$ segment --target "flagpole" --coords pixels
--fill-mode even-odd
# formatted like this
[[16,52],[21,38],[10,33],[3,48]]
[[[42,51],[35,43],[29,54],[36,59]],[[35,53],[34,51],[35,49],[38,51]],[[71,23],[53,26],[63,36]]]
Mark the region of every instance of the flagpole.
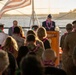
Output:
[[32,0],[32,23],[34,26],[34,0]]

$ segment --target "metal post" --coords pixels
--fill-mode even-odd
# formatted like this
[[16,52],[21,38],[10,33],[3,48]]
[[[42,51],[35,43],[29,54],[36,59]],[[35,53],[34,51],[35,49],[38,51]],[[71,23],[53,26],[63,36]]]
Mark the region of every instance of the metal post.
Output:
[[48,10],[50,15],[50,0],[49,0],[48,7],[49,9]]
[[32,0],[32,22],[34,26],[34,0]]

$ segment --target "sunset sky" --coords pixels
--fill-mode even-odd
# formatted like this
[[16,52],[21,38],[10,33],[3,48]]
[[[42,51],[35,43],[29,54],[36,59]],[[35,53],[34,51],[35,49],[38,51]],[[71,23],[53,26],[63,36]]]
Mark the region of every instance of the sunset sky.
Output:
[[[34,2],[35,10],[36,14],[46,14],[50,13],[55,14],[61,12],[67,12],[71,10],[74,10],[76,7],[76,0],[34,0]],[[31,5],[23,8],[20,8],[6,12],[6,13],[11,14],[31,14],[32,5],[31,7]],[[2,0],[4,1],[0,1],[0,10],[2,8],[4,4],[7,4],[5,3],[9,0]]]

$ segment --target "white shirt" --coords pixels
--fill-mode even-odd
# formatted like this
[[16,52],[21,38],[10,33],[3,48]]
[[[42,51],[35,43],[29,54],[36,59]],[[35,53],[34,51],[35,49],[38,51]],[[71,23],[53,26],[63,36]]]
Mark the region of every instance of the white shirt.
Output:
[[9,35],[3,32],[0,32],[0,45],[2,45],[4,41],[5,41],[8,36]]

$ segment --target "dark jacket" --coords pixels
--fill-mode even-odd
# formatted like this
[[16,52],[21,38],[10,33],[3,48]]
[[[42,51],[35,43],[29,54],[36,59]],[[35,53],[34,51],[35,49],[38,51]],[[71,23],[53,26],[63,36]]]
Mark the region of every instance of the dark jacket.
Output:
[[[54,21],[51,21],[52,23],[51,24],[48,24],[48,27],[47,28],[46,21],[42,22],[42,25],[47,31],[55,31],[55,22]],[[52,25],[51,24],[52,24]],[[51,25],[51,26],[50,25]],[[49,27],[49,28],[48,28]]]
[[8,35],[11,36],[12,36],[13,33],[12,28],[11,26],[8,31]]
[[50,42],[48,38],[44,38],[42,41],[44,45],[44,48],[47,49],[51,48]]
[[45,75],[67,75],[65,71],[61,69],[53,67],[45,67]]

